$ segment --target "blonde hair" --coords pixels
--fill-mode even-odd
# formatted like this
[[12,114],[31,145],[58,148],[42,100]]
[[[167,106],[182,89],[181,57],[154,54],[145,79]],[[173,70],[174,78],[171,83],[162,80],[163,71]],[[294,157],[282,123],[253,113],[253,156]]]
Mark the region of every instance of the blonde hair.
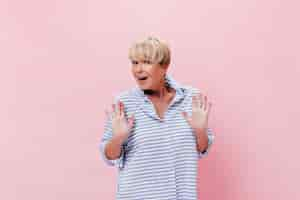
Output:
[[146,60],[151,62],[151,63],[163,65],[169,65],[170,63],[170,58],[171,54],[170,49],[167,43],[161,40],[160,41],[157,37],[151,36],[147,36],[149,37],[135,41],[129,49],[129,59],[132,60]]

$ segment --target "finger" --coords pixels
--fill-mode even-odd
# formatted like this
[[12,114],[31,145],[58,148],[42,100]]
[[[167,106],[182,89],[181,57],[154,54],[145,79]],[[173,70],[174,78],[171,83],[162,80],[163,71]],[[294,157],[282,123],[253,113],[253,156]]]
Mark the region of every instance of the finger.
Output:
[[212,104],[212,102],[209,102],[208,105],[207,116],[209,116],[211,110]]
[[182,114],[185,120],[189,123],[191,122],[191,119],[189,117],[187,112],[183,111]]
[[201,108],[201,98],[200,97],[201,93],[197,93],[195,97],[197,104],[197,108]]
[[206,112],[207,106],[207,96],[205,95],[204,97],[203,108]]
[[194,96],[192,96],[192,106],[193,108],[197,108],[199,105],[199,103],[196,95]]
[[118,99],[115,109],[116,107],[115,112],[116,116],[118,116],[119,118],[120,114],[120,102]]
[[124,117],[124,106],[123,102],[120,102],[120,116],[123,117]]
[[114,104],[112,104],[112,113],[111,114],[113,119],[116,115],[116,105]]
[[110,113],[106,108],[105,111],[106,120],[109,120],[111,116],[110,117]]
[[202,93],[199,93],[198,95],[199,105],[201,109],[203,106],[203,97]]
[[187,112],[183,111],[182,114],[185,119],[189,118],[188,117],[188,116]]
[[134,122],[134,115],[133,115],[129,117],[128,120],[128,126],[130,130],[133,128]]
[[124,106],[123,102],[120,101],[119,103],[120,115],[122,118],[124,115]]

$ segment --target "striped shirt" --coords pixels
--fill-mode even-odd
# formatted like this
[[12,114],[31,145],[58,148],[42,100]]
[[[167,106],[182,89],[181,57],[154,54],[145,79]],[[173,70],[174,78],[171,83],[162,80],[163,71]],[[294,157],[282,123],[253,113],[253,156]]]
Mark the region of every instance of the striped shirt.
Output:
[[125,116],[129,116],[134,113],[135,119],[134,126],[129,136],[122,146],[120,158],[113,160],[109,160],[104,153],[105,146],[112,137],[112,132],[111,119],[107,119],[104,128],[104,133],[100,142],[99,147],[102,159],[110,166],[116,166],[118,170],[118,174],[116,196],[116,200],[197,200],[197,169],[198,160],[208,154],[214,139],[214,134],[210,128],[207,129],[208,139],[208,148],[203,152],[197,152],[196,138],[191,128],[181,114],[182,111],[186,111],[190,117],[192,110],[192,96],[199,92],[199,90],[190,86],[185,86],[178,83],[167,73],[165,80],[168,85],[175,89],[176,93],[164,114],[164,118],[160,119],[156,112],[153,104],[139,87],[133,88],[120,93],[115,99],[115,103],[119,100],[123,102],[125,106]]

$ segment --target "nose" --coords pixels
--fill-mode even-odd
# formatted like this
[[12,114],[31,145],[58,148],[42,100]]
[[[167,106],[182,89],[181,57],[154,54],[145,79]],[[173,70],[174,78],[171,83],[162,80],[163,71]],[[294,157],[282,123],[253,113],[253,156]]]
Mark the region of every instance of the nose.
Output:
[[139,63],[133,66],[135,72],[139,72],[143,71],[143,63]]

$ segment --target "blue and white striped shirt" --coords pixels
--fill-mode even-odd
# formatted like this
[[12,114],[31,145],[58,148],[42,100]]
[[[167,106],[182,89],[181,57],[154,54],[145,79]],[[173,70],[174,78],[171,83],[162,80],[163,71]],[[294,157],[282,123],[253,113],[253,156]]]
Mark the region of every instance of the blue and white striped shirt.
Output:
[[199,90],[190,86],[184,86],[178,83],[167,73],[166,79],[166,83],[177,91],[164,115],[164,119],[159,118],[152,103],[139,87],[134,88],[123,92],[115,98],[115,103],[119,100],[123,102],[125,106],[125,116],[129,116],[134,113],[135,119],[134,126],[127,140],[123,143],[120,157],[115,160],[109,160],[104,153],[105,146],[112,137],[111,119],[107,119],[104,129],[104,133],[99,146],[101,156],[108,166],[118,166],[118,174],[116,200],[197,200],[197,170],[198,159],[207,155],[215,137],[210,128],[207,129],[209,142],[207,150],[201,153],[197,151],[196,140],[192,129],[180,113],[185,110],[190,116],[192,111],[192,96],[199,92]]

